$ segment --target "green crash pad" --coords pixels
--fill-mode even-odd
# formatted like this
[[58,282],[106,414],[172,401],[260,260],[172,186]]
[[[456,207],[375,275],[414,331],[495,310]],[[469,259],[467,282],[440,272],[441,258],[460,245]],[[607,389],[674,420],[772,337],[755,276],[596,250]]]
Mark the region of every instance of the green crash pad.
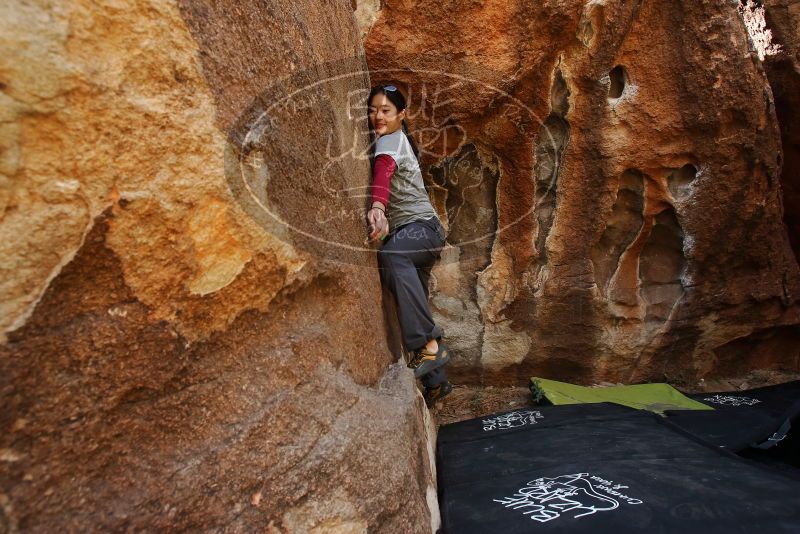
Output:
[[532,377],[530,387],[537,402],[543,398],[555,405],[610,402],[637,409],[646,410],[662,414],[666,410],[713,410],[713,408],[685,396],[668,384],[660,383],[591,388],[542,378]]

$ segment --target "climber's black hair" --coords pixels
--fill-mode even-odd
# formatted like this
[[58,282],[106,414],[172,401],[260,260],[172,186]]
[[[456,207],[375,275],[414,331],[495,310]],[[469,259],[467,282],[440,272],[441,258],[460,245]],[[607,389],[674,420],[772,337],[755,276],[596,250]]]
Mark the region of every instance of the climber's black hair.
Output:
[[[372,88],[367,99],[367,108],[368,110],[374,96],[379,93],[383,94],[395,105],[398,113],[406,109],[406,99],[399,89],[392,85],[386,84],[380,84]],[[411,146],[415,156],[419,163],[419,151],[414,141],[409,134],[406,119],[402,119],[402,128]],[[375,140],[373,131],[370,124],[370,131],[371,135],[370,144],[370,161],[374,163]]]

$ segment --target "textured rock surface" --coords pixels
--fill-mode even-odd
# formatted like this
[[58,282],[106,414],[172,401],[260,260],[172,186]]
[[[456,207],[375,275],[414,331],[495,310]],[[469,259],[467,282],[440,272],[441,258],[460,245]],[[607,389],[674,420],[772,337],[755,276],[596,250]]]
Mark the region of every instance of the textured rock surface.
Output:
[[[705,376],[722,376],[765,367],[797,369],[800,352],[800,274],[784,228],[781,195],[781,137],[772,92],[761,61],[751,49],[736,3],[705,0],[627,2],[566,0],[537,3],[514,1],[412,3],[400,0],[385,0],[364,42],[374,81],[393,82],[409,94],[413,127],[424,150],[425,173],[441,216],[449,225],[452,246],[435,269],[433,306],[454,351],[453,374],[461,382],[522,383],[532,374],[582,381],[694,380]],[[795,4],[776,2],[795,15]],[[492,224],[497,231],[477,239]]]
[[[367,94],[366,74],[313,89],[317,106],[294,108],[293,123],[276,123],[268,143],[248,145],[249,154],[237,153],[243,115],[260,110],[258,96],[277,80],[303,70],[310,81],[326,77],[325,63],[344,57],[366,66],[350,2],[138,2],[41,2],[4,2],[1,19],[0,92],[2,107],[0,178],[2,330],[6,335],[0,358],[0,532],[171,530],[246,532],[425,532],[438,522],[431,459],[431,425],[408,368],[391,364],[374,253],[349,254],[348,261],[288,228],[308,215],[308,206],[328,202],[314,172],[326,161],[325,141],[367,146],[361,127],[343,115],[350,93]],[[226,165],[241,156],[262,162],[266,148],[275,152],[269,172],[254,164],[252,173],[265,180],[265,201],[279,203],[284,226],[255,218]],[[353,157],[329,168],[340,190],[368,185],[369,165]],[[363,240],[363,222],[359,217],[328,220],[324,230],[345,244]],[[360,198],[342,196],[337,207],[361,213]]]
[[789,0],[769,0],[765,2],[765,29],[770,31],[773,43],[780,50],[765,57],[765,65],[774,97],[776,112],[781,129],[783,156],[783,165],[781,181],[785,212],[784,216],[795,255],[800,262],[800,2]]

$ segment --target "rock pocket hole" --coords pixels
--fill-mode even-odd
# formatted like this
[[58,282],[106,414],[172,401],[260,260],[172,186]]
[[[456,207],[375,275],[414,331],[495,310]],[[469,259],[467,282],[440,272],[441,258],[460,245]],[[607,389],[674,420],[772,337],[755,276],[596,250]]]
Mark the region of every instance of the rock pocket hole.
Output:
[[622,66],[617,64],[609,73],[610,81],[609,94],[609,98],[613,98],[615,99],[621,97],[625,87],[627,78],[627,70]]
[[686,260],[683,253],[684,234],[672,207],[656,215],[652,230],[640,257],[639,270],[641,296],[646,305],[646,314],[645,321],[664,321],[668,319],[674,305],[684,292],[681,280],[686,268]]
[[672,173],[668,178],[668,187],[674,199],[679,200],[686,196],[687,193],[691,184],[697,175],[697,168],[691,164],[686,164]]
[[535,237],[535,244],[539,257],[539,261],[542,265],[547,262],[546,239],[551,229],[555,216],[558,181],[560,174],[561,157],[569,139],[569,124],[555,113],[551,113],[542,125],[539,132],[537,145],[535,149],[535,210],[538,226]]
[[[594,266],[595,280],[599,288],[604,290],[613,276],[618,270],[621,256],[633,242],[641,230],[644,220],[644,178],[641,172],[631,169],[624,172],[620,179],[616,200],[612,210],[606,222],[606,227],[599,242],[595,244],[591,255]],[[636,277],[629,273],[620,277],[631,285],[631,280]],[[636,305],[635,293],[631,303],[625,298],[625,304]]]

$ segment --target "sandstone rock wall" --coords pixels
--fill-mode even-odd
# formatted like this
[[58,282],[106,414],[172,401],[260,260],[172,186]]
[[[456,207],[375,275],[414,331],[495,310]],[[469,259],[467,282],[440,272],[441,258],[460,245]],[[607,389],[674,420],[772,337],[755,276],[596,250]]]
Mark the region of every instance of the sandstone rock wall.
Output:
[[800,262],[800,126],[800,44],[800,3],[787,0],[770,0],[764,3],[764,24],[760,26],[765,32],[769,31],[774,52],[765,56],[765,66],[774,97],[776,114],[780,125],[782,141],[782,164],[781,183],[784,206],[784,218],[795,255]]
[[[0,95],[3,118],[0,128],[0,248],[3,341],[0,361],[0,532],[171,530],[246,532],[424,532],[436,526],[438,514],[430,445],[432,428],[408,368],[392,362],[373,252],[353,246],[365,237],[362,216],[329,219],[316,235],[301,226],[321,206],[363,214],[362,197],[331,194],[368,185],[369,165],[359,157],[331,160],[325,146],[366,148],[361,124],[344,114],[352,94],[367,94],[369,83],[351,2],[74,1],[4,2],[0,19]],[[290,89],[283,81],[297,75],[309,85],[307,104],[269,108]],[[333,77],[344,63],[354,75]]]
[[[449,226],[451,247],[434,270],[433,306],[456,355],[451,368],[458,381],[521,384],[532,374],[579,381],[693,380],[774,367],[798,370],[800,273],[784,227],[781,191],[782,142],[773,94],[762,62],[753,49],[736,3],[711,0],[614,2],[610,0],[443,2],[425,3],[385,0],[364,42],[374,81],[393,82],[409,94],[413,128],[423,149],[426,178],[442,218]],[[773,2],[791,12],[790,2]]]

